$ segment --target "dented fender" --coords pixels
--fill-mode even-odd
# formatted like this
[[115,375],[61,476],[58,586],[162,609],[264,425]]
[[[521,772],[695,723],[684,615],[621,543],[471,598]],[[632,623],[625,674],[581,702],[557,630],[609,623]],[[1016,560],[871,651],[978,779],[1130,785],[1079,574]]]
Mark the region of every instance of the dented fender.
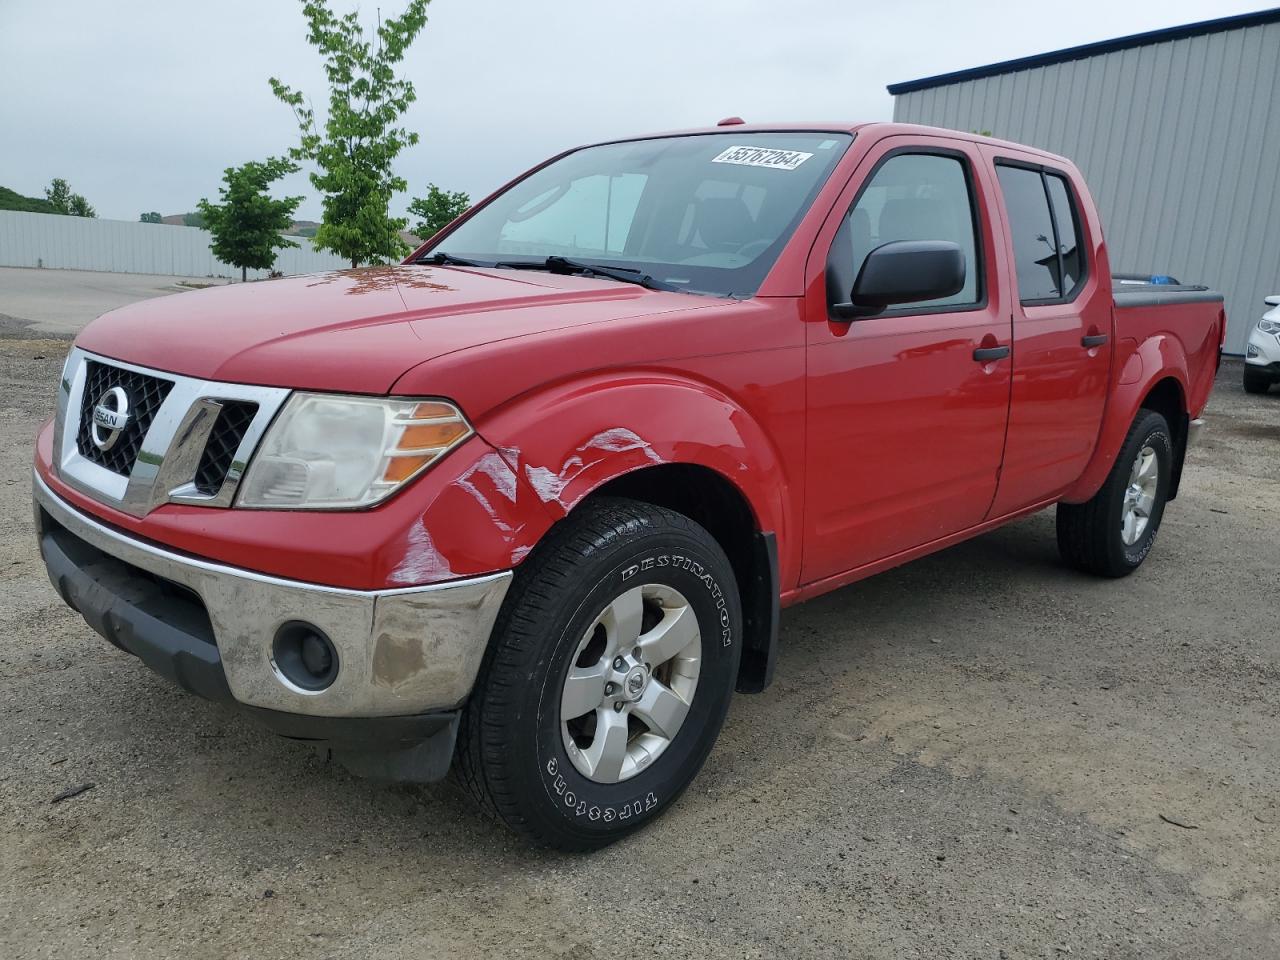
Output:
[[[783,460],[765,430],[740,404],[710,384],[665,373],[611,374],[538,391],[491,414],[477,429],[536,499],[546,526],[562,518],[603,484],[639,469],[666,464],[698,465],[716,472],[741,492],[749,505],[759,529],[776,532],[780,546],[797,540],[787,534],[795,529]],[[531,547],[542,532],[540,524],[526,519],[523,546]]]

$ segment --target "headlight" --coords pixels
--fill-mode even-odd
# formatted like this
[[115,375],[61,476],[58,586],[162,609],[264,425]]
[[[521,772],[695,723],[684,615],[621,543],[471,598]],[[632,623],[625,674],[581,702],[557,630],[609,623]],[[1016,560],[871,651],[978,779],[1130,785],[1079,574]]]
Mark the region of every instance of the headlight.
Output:
[[1280,321],[1273,320],[1264,318],[1260,320],[1257,325],[1260,332],[1271,334],[1280,334]]
[[457,407],[445,401],[359,397],[300,393],[293,395],[267,432],[245,475],[237,505],[243,507],[285,509],[347,509],[369,506],[383,500],[471,434],[471,428]]

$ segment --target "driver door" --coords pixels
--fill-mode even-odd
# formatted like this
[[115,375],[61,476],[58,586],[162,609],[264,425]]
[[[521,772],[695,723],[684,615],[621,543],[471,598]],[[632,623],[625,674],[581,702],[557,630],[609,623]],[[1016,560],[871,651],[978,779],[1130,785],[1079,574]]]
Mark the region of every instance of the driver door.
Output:
[[[814,248],[830,283],[811,283],[807,306],[808,418],[803,583],[833,578],[924,545],[982,522],[992,504],[999,476],[1009,404],[1011,323],[997,226],[986,217],[991,187],[978,152],[970,143],[944,138],[890,137],[867,152]],[[965,288],[949,298],[893,306],[874,316],[847,321],[831,316],[828,303],[846,300],[860,266],[872,249],[894,240],[945,240],[958,243],[966,259]]]

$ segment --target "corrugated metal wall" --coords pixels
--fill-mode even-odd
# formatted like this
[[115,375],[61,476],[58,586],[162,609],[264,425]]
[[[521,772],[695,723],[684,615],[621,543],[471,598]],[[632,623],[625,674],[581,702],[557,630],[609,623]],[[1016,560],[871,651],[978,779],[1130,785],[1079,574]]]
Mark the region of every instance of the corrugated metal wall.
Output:
[[1114,270],[1169,273],[1186,282],[1206,283],[1224,292],[1229,319],[1226,351],[1242,354],[1248,329],[1264,311],[1263,297],[1280,291],[1280,22],[1132,48],[1074,61],[901,94],[895,98],[894,120],[971,131],[989,131],[996,137],[1036,146],[1071,158],[1083,170],[1101,212]]
[[[0,266],[36,267],[197,277],[218,276],[240,278],[240,270],[216,259],[210,249],[211,235],[205,230],[189,227],[0,210]],[[342,258],[312,249],[308,239],[293,237],[299,247],[279,251],[275,268],[287,275],[337,269],[349,266]],[[249,271],[249,278],[265,278],[267,271]]]

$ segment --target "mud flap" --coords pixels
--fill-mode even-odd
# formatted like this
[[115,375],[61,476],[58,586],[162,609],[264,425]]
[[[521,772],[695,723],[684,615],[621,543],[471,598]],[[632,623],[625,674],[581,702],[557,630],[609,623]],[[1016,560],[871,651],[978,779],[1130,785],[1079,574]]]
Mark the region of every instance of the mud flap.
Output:
[[749,597],[744,598],[744,647],[736,687],[738,693],[760,693],[772,682],[775,665],[780,611],[777,539],[773,532],[763,532],[755,535],[752,542],[752,560],[753,582]]

